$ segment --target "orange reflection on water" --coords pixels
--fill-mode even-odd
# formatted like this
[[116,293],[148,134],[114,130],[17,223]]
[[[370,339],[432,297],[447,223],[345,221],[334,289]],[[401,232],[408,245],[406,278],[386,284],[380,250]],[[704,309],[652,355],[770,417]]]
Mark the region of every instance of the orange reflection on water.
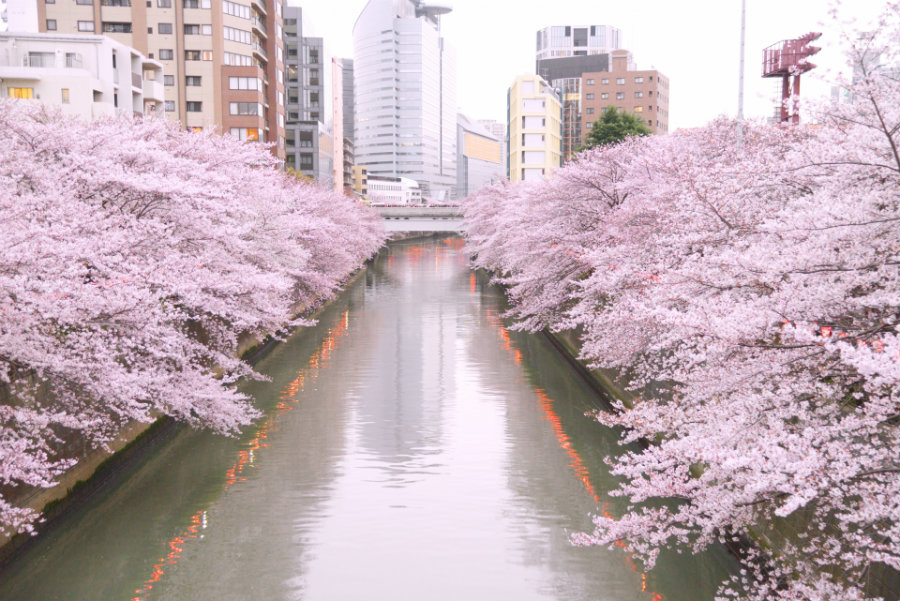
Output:
[[[549,422],[560,447],[565,450],[570,459],[569,466],[578,478],[585,489],[598,504],[602,503],[600,510],[603,515],[610,519],[615,519],[609,511],[610,507],[608,502],[603,502],[590,481],[590,471],[578,453],[564,429],[560,419],[553,409],[554,400],[548,397],[543,389],[535,389],[545,419]],[[516,365],[521,365],[522,357],[521,352],[513,345],[509,332],[503,325],[499,317],[492,311],[487,311],[486,320],[497,331],[505,349],[510,352]],[[625,560],[628,566],[636,573],[640,574],[641,582],[641,591],[649,594],[652,601],[663,601],[663,595],[652,591],[648,591],[647,576],[633,560],[633,555],[623,541],[613,543],[625,551]]]
[[[303,390],[305,382],[315,379],[319,374],[320,367],[329,360],[338,345],[338,341],[347,334],[349,326],[349,311],[345,311],[332,325],[316,351],[309,359],[306,366],[299,370],[295,378],[282,390],[279,402],[275,405],[275,409],[257,429],[252,439],[245,443],[244,448],[238,451],[234,462],[225,472],[223,492],[238,482],[246,481],[243,472],[248,465],[254,465],[257,451],[268,446],[265,442],[270,432],[277,431],[281,418],[289,411],[295,408],[291,405],[299,402],[298,394]],[[169,553],[154,563],[151,575],[135,593],[131,601],[144,601],[152,590],[165,574],[165,567],[176,564],[181,557],[186,542],[203,537],[198,533],[207,527],[207,513],[202,509],[194,513],[186,530],[166,543]]]

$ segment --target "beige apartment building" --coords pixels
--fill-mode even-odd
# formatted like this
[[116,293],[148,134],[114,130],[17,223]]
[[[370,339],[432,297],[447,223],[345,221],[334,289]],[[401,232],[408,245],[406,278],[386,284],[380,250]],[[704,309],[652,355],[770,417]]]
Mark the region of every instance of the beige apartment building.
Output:
[[556,91],[551,88],[544,79],[536,75],[524,75],[516,77],[508,92],[508,177],[510,182],[529,181],[537,181],[550,177],[554,171],[561,166],[561,103]]
[[216,129],[242,139],[275,142],[273,152],[282,160],[285,155],[283,0],[30,0],[37,3],[38,30],[44,32],[101,34],[108,36],[161,63],[163,70],[166,118],[180,121],[187,129]]
[[612,68],[607,72],[583,73],[582,100],[583,113],[582,124],[582,140],[606,107],[611,106],[642,116],[653,133],[668,133],[669,81],[667,77],[656,70],[629,70],[628,67],[632,62],[630,54],[627,50],[616,50],[611,53]]

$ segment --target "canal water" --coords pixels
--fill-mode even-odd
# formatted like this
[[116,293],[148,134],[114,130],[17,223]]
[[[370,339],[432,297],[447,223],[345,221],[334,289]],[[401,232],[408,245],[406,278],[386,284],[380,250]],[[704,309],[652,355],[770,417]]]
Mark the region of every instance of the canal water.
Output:
[[569,534],[591,529],[590,513],[621,514],[621,501],[607,495],[614,485],[603,459],[620,451],[614,434],[583,414],[599,405],[593,393],[542,336],[512,333],[503,325],[503,294],[469,269],[458,238],[392,244],[319,318],[318,327],[306,329],[276,349],[257,367],[272,380],[247,386],[265,415],[236,439],[186,429],[102,488],[86,507],[73,510],[0,573],[0,600],[191,600],[272,599],[396,601],[461,600],[669,600],[700,601],[713,598],[718,583],[734,568],[729,556],[716,550],[696,557],[665,552],[654,570],[645,574],[625,547],[612,549],[572,547]]

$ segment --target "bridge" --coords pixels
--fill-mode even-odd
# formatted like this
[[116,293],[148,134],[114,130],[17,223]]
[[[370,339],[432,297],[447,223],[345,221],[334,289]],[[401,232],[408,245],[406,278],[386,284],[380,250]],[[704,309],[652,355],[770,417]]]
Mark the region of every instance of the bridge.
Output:
[[462,212],[459,206],[441,206],[437,207],[419,206],[374,206],[381,217],[386,231],[391,232],[459,232],[462,228]]

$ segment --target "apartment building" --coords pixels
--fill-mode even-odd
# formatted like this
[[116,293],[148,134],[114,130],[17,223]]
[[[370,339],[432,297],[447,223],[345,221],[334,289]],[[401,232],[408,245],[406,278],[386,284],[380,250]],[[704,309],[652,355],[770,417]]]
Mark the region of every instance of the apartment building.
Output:
[[507,175],[511,182],[540,180],[549,177],[561,164],[561,145],[560,141],[562,104],[556,92],[544,79],[537,75],[523,75],[516,78],[508,92],[508,113],[510,117],[508,128],[508,164]]
[[286,56],[286,166],[294,169],[315,180],[320,181],[322,172],[320,140],[325,125],[324,70],[324,43],[322,38],[303,36],[303,15],[301,7],[289,6],[285,8],[284,33]]
[[180,122],[188,129],[214,128],[242,139],[274,142],[273,151],[282,160],[285,155],[285,107],[283,17],[283,0],[24,0],[36,2],[37,26],[41,32],[100,34],[107,36],[162,64],[166,118]]
[[59,107],[64,114],[78,116],[91,120],[104,116],[125,115],[162,115],[164,98],[163,87],[163,67],[159,62],[145,57],[134,49],[103,36],[36,33],[0,33],[0,96],[37,100],[44,104]]
[[633,63],[630,53],[626,50],[617,50],[611,53],[611,63],[613,67],[609,70],[583,74],[584,82],[582,94],[583,117],[582,122],[582,140],[606,107],[613,106],[644,118],[648,127],[654,133],[667,133],[669,118],[669,79],[657,70],[631,70],[627,67]]

